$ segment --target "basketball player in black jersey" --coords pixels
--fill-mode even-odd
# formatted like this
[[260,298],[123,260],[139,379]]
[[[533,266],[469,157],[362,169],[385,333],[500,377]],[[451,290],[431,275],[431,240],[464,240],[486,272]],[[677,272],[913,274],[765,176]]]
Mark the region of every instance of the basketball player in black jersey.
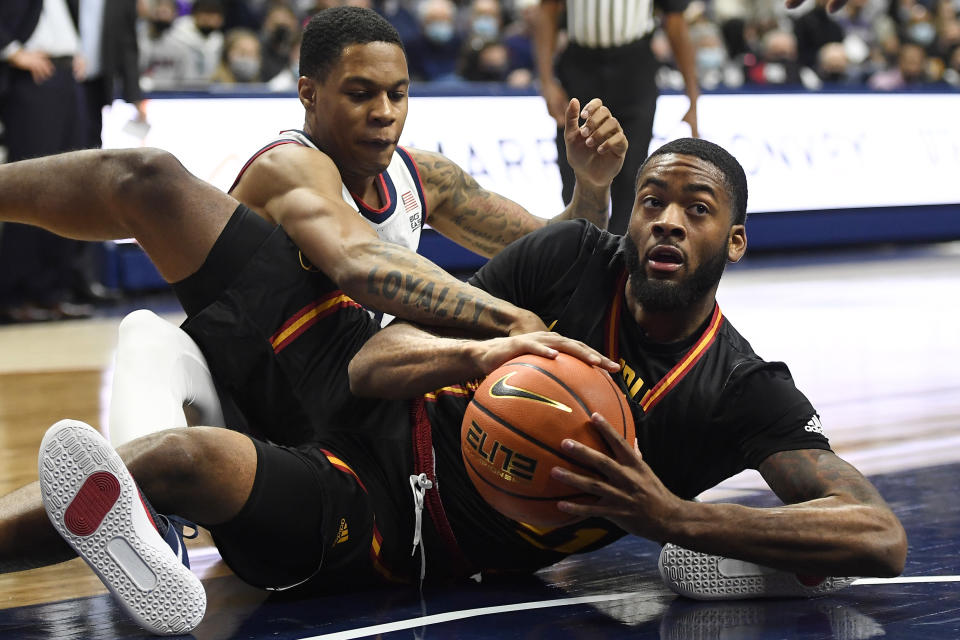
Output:
[[[532,310],[557,332],[584,342],[621,364],[623,388],[635,403],[638,450],[630,449],[599,414],[592,420],[613,451],[612,457],[568,439],[563,448],[570,457],[598,473],[602,481],[557,466],[551,473],[577,491],[599,497],[595,503],[560,502],[559,509],[587,520],[546,532],[499,516],[483,503],[468,481],[459,452],[459,423],[468,395],[456,386],[432,392],[427,401],[442,500],[453,532],[469,561],[486,568],[535,568],[573,551],[588,551],[629,533],[668,544],[660,558],[663,576],[679,593],[706,598],[822,593],[850,582],[818,576],[897,575],[903,568],[907,544],[902,526],[869,481],[831,451],[814,408],[796,387],[785,364],[763,361],[723,315],[714,297],[726,262],[740,260],[746,248],[746,178],[738,162],[721,148],[704,141],[689,139],[668,143],[652,154],[639,172],[634,210],[626,237],[613,236],[581,222],[566,223],[520,239],[477,273],[472,282],[490,293]],[[375,396],[417,394],[472,375],[474,343],[442,339],[411,326],[390,326],[369,341],[350,365],[354,391]],[[756,509],[730,504],[702,504],[692,500],[703,491],[747,468],[757,469],[786,506],[778,509]],[[725,578],[719,568],[724,555],[754,564],[745,573]],[[778,575],[756,565],[786,570]]]
[[[450,578],[487,570],[532,571],[572,553],[593,550],[628,533],[667,543],[661,563],[668,575],[695,554],[693,566],[721,587],[714,591],[672,584],[676,590],[697,597],[815,594],[841,587],[844,581],[800,581],[793,574],[892,576],[903,570],[907,543],[901,524],[869,481],[831,451],[812,406],[796,388],[784,364],[762,361],[721,313],[714,297],[724,262],[741,258],[745,249],[746,181],[738,162],[714,144],[690,139],[668,144],[650,156],[638,179],[638,195],[627,237],[619,238],[578,221],[536,232],[500,254],[475,276],[474,283],[534,312],[558,331],[476,341],[440,337],[408,324],[395,324],[369,338],[372,318],[358,310],[352,320],[360,329],[337,338],[365,343],[351,360],[341,359],[336,375],[348,369],[352,394],[398,398],[365,402],[348,425],[333,425],[310,445],[281,448],[226,429],[191,427],[148,436],[120,447],[120,454],[144,493],[160,510],[180,514],[208,526],[227,564],[244,580],[262,587],[362,583]],[[548,356],[559,348],[584,358],[602,352],[623,362],[623,386],[635,404],[638,450],[619,442],[601,415],[591,419],[615,452],[611,457],[566,440],[565,452],[601,475],[599,481],[558,467],[552,473],[575,488],[600,497],[596,504],[560,503],[560,509],[587,519],[558,529],[540,530],[500,516],[480,498],[466,477],[459,454],[460,421],[476,380],[518,353],[529,351]],[[9,570],[66,557],[56,534],[43,519],[36,484],[0,499],[0,526],[29,532],[29,536],[0,536],[0,568]],[[757,468],[786,506],[767,509],[693,502],[694,496],[745,468]],[[760,570],[750,590],[726,591],[715,570],[721,555],[783,571]],[[410,557],[411,542],[432,548],[429,554]],[[774,583],[771,575],[787,575],[792,583]],[[264,544],[280,534],[285,544]]]

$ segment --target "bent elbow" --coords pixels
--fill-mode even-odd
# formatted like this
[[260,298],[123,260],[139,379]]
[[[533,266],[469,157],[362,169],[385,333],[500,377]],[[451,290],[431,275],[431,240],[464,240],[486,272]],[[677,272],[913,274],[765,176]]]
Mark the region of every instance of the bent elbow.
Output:
[[889,545],[884,555],[886,560],[881,577],[895,577],[900,575],[904,571],[908,548],[907,534],[898,520],[896,528],[896,532],[891,536],[893,539]]
[[874,544],[864,546],[865,550],[869,548],[869,575],[877,577],[888,578],[899,576],[904,570],[908,548],[908,543],[906,533],[902,525],[892,512],[889,516],[890,522],[878,536]]
[[348,365],[348,381],[351,394],[358,397],[373,397],[377,394],[373,384],[372,368],[361,354],[356,354]]

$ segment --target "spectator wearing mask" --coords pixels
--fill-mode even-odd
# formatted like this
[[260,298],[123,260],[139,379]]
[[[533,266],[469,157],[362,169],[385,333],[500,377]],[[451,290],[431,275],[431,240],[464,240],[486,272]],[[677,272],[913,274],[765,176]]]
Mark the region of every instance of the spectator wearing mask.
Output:
[[289,67],[291,58],[291,50],[299,40],[300,25],[296,15],[288,5],[279,4],[271,7],[267,12],[260,32],[261,50],[261,78],[270,79]]
[[174,20],[168,36],[176,61],[175,82],[179,85],[194,85],[208,83],[219,63],[224,43],[222,29],[224,22],[223,6],[221,0],[195,0],[189,16],[182,16]]
[[162,88],[175,85],[178,77],[177,63],[178,59],[178,48],[170,40],[169,36],[173,21],[177,18],[179,9],[176,0],[147,0],[147,7],[144,20],[138,25],[138,41],[139,45],[141,82],[144,89]]
[[457,73],[458,62],[462,45],[462,39],[456,29],[456,8],[451,0],[424,0],[418,9],[421,31],[419,37],[407,46],[408,68],[413,79],[427,81],[448,81],[460,79]]
[[811,69],[800,64],[798,60],[798,50],[797,39],[791,31],[777,29],[766,33],[761,40],[761,49],[759,57],[754,64],[746,69],[747,82],[756,85],[799,85],[814,89],[819,84],[819,80]]
[[712,89],[721,86],[732,88],[741,86],[744,81],[742,69],[738,66],[731,63],[719,27],[709,22],[700,22],[690,27],[690,38],[696,52],[696,65],[699,84],[706,89]]
[[498,0],[472,0],[470,7],[466,30],[469,45],[478,51],[484,44],[497,41],[500,37],[501,27],[501,8]]
[[211,78],[212,82],[220,84],[233,84],[256,83],[261,82],[261,48],[260,41],[256,33],[248,29],[239,27],[229,31],[226,35],[220,61]]

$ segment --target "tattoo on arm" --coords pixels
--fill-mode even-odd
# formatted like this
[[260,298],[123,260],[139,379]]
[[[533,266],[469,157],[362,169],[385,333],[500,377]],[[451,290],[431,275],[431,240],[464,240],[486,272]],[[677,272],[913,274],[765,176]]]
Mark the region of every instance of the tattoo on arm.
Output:
[[601,196],[595,190],[579,189],[575,190],[573,199],[560,215],[549,220],[548,224],[561,221],[582,218],[588,220],[601,228],[606,228],[608,217],[610,199],[608,190],[606,195]]
[[446,213],[446,217],[456,226],[468,248],[485,255],[493,255],[514,240],[543,225],[538,220],[512,201],[484,189],[465,171],[442,155],[425,152],[417,152],[417,162],[421,167],[424,186],[437,197],[437,202]]
[[813,500],[832,495],[845,494],[864,504],[884,504],[879,494],[869,481],[851,465],[829,451],[812,449],[807,450],[785,451],[770,455],[760,466],[760,472],[771,488],[784,503],[791,504]]
[[378,253],[384,263],[396,265],[401,268],[385,271],[378,265],[371,267],[367,274],[365,291],[374,300],[378,298],[386,302],[384,310],[394,312],[396,302],[405,306],[409,312],[396,314],[410,319],[428,322],[435,321],[444,324],[451,320],[459,320],[479,329],[489,325],[482,321],[484,312],[488,313],[494,327],[498,329],[506,329],[510,324],[509,314],[497,304],[498,300],[464,283],[465,291],[460,291],[450,297],[451,288],[441,282],[451,277],[436,266],[427,273],[420,270],[416,273],[405,272],[404,266],[413,268],[399,251],[386,247]]

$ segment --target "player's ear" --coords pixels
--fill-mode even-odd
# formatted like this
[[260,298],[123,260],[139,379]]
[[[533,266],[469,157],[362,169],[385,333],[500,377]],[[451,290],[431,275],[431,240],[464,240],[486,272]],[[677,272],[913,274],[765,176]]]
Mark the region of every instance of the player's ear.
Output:
[[300,76],[298,80],[298,96],[304,108],[309,110],[315,105],[318,88],[316,82],[312,79],[306,76]]
[[745,231],[745,226],[742,224],[736,224],[731,226],[728,238],[728,260],[731,262],[738,262],[744,254],[747,246],[747,239]]

